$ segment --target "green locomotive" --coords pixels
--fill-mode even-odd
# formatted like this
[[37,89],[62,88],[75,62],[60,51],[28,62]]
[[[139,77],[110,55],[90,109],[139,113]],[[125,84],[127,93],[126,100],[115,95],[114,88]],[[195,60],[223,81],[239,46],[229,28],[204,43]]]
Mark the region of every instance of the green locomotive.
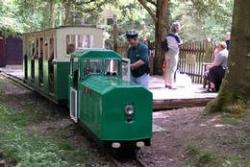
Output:
[[129,82],[129,63],[116,53],[108,50],[89,50],[81,52],[75,52],[71,58],[71,65],[69,78],[70,92],[70,115],[76,122],[79,121],[85,125],[100,140],[110,144],[114,148],[118,148],[129,143],[134,146],[141,147],[145,145],[150,145],[150,141],[152,134],[152,96],[151,92],[139,85]]
[[[100,141],[113,148],[138,148],[150,145],[152,134],[152,93],[143,87],[130,82],[130,65],[129,60],[125,59],[114,51],[103,49],[102,50],[103,40],[99,41],[102,31],[93,27],[93,35],[92,42],[96,40],[96,46],[101,49],[85,49],[90,47],[67,47],[68,53],[76,49],[76,51],[66,57],[65,61],[59,61],[62,57],[61,55],[67,46],[67,33],[58,33],[59,36],[54,36],[57,41],[57,54],[52,62],[53,68],[53,80],[54,84],[52,93],[51,91],[50,79],[50,59],[42,57],[44,70],[40,73],[39,60],[35,60],[35,69],[32,64],[33,45],[37,46],[31,39],[31,44],[25,44],[24,47],[30,46],[32,48],[23,52],[29,55],[24,58],[24,63],[25,81],[37,91],[46,97],[58,103],[62,102],[68,106],[70,111],[70,116],[75,122],[83,125]],[[46,53],[46,50],[42,51],[37,50],[40,55]],[[44,45],[45,48],[46,43],[38,43],[38,47]],[[67,32],[76,32],[68,30],[73,27],[67,27]],[[54,34],[56,35],[60,28],[55,30]],[[41,77],[43,79],[42,86],[40,81]],[[62,42],[65,46],[58,46]],[[89,26],[88,28],[88,33],[91,33]],[[77,31],[78,34],[82,31]],[[31,77],[35,74],[35,77]],[[81,32],[86,33],[86,31]]]

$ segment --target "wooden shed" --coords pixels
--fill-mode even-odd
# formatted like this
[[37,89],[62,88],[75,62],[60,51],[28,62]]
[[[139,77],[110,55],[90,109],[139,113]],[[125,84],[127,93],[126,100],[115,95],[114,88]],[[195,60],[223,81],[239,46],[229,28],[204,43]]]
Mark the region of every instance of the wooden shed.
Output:
[[5,38],[2,36],[0,36],[0,67],[4,67],[5,65]]
[[8,37],[6,38],[2,35],[0,35],[0,67],[4,67],[7,65],[21,65],[22,63],[22,39],[18,37]]

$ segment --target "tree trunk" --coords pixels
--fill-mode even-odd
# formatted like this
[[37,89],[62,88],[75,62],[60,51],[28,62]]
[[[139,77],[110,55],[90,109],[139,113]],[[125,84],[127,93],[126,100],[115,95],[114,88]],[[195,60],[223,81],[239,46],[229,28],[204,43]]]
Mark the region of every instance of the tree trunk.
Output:
[[[154,21],[155,25],[155,54],[153,66],[154,66],[154,74],[162,74],[162,66],[164,58],[164,53],[161,48],[161,42],[163,41],[167,31],[168,19],[167,15],[168,13],[168,0],[157,0],[156,2],[154,1],[138,0],[141,5],[145,8]],[[151,9],[147,4],[148,3],[150,3],[154,5],[156,9],[156,12]]]
[[117,39],[118,41],[118,31],[117,22],[116,18],[114,18],[113,33],[113,49],[114,51],[118,51],[118,44]]
[[72,18],[71,9],[72,5],[70,1],[71,0],[65,0],[63,3],[63,5],[65,10],[64,25],[71,25],[72,23]]
[[49,19],[49,23],[50,27],[54,28],[55,26],[55,1],[54,0],[50,0],[49,5],[50,14]]
[[229,57],[229,72],[224,81],[219,95],[216,100],[209,105],[207,109],[211,112],[221,111],[226,112],[234,112],[232,113],[240,112],[246,109],[247,106],[249,106],[250,98],[250,82],[249,84],[250,76],[250,19],[249,21],[250,16],[250,12],[249,8],[250,4],[250,0],[235,0],[234,6],[234,10],[232,32],[231,45]]
[[157,19],[155,23],[155,49],[154,68],[154,74],[162,74],[162,66],[164,58],[164,53],[162,49],[161,48],[161,42],[163,41],[167,31],[166,27],[167,27],[168,20],[167,18],[168,0],[159,0],[157,1],[156,12],[156,17]]

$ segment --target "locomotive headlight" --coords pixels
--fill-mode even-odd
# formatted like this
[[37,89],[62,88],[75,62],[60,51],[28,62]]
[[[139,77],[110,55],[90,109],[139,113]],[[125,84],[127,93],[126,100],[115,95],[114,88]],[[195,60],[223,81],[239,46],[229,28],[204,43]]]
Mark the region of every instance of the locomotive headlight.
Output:
[[131,105],[126,105],[125,108],[125,114],[127,122],[132,122],[134,117],[134,107]]
[[126,115],[130,116],[134,114],[134,110],[132,105],[128,105],[125,107],[125,111]]

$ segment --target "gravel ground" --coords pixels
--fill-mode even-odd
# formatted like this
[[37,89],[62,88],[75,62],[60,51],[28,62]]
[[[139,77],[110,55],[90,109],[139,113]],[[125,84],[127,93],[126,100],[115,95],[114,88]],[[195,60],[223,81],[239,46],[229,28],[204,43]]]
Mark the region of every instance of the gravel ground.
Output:
[[164,131],[155,133],[152,142],[152,147],[148,147],[141,150],[140,156],[149,166],[156,167],[180,167],[189,166],[191,157],[187,152],[187,147],[191,145],[200,145],[201,147],[210,151],[231,157],[239,157],[238,166],[248,166],[250,161],[250,117],[248,116],[236,124],[233,120],[226,121],[221,114],[208,115],[204,114],[204,108],[187,108],[185,109],[181,109],[154,113],[154,123],[163,128],[164,128]]

